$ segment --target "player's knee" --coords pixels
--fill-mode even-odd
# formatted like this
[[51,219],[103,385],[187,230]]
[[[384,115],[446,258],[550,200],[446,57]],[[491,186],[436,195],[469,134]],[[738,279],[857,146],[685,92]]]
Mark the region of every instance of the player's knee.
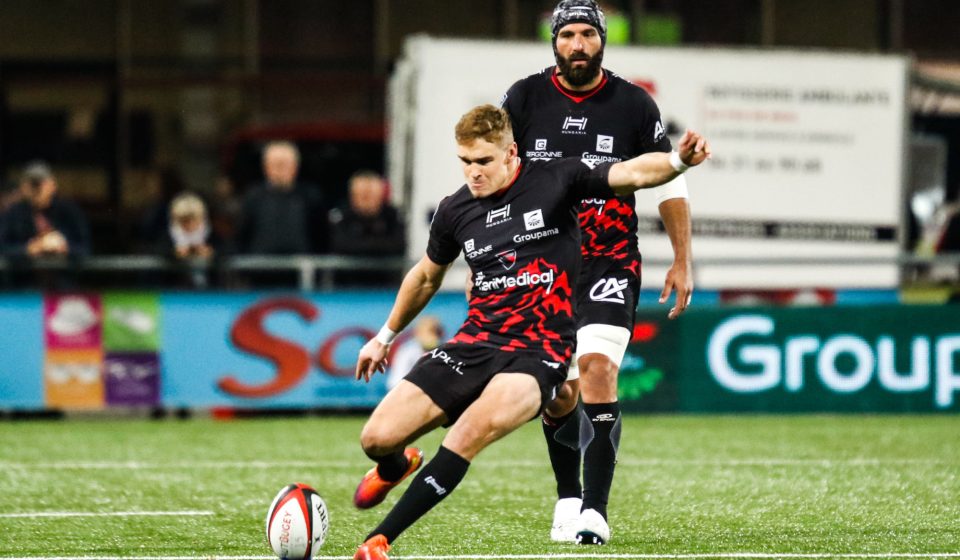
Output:
[[608,357],[600,354],[591,354],[581,358],[581,364],[585,367],[581,367],[581,388],[585,402],[609,402],[616,400],[618,372],[619,368],[617,364]]
[[377,423],[368,422],[364,427],[361,433],[360,440],[361,446],[365,453],[371,456],[380,456],[385,455],[394,451],[402,444],[398,439],[392,429],[388,426]]

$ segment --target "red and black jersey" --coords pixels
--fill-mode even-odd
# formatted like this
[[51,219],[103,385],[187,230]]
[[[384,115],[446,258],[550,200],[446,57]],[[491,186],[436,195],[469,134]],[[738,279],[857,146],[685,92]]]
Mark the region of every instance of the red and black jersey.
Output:
[[606,181],[610,164],[597,165],[571,158],[554,161],[524,163],[510,186],[490,197],[474,199],[466,185],[440,202],[431,226],[427,255],[435,264],[450,264],[462,251],[472,272],[473,283],[467,318],[453,341],[489,346],[505,351],[530,351],[540,353],[543,359],[560,365],[569,362],[575,338],[573,289],[580,270],[579,237],[576,210],[580,200],[593,197],[608,198],[614,196]]
[[[508,111],[521,158],[525,161],[547,160],[565,157],[572,157],[599,162],[619,162],[650,152],[668,152],[672,148],[665,132],[658,107],[645,90],[606,70],[602,82],[590,92],[573,92],[564,88],[556,78],[554,66],[514,83],[505,96],[502,105]],[[580,207],[579,218],[582,235],[582,253],[585,258],[605,257],[623,261],[624,268],[638,267],[639,253],[637,246],[637,217],[635,211],[635,198],[632,194],[624,197],[590,197],[583,200]]]

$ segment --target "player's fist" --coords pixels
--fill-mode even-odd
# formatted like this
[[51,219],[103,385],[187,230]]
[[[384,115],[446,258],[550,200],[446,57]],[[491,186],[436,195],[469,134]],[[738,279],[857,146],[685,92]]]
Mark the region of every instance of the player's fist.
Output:
[[688,129],[679,141],[678,151],[681,161],[688,166],[694,166],[698,165],[710,157],[711,153],[710,145],[704,137],[698,133]]

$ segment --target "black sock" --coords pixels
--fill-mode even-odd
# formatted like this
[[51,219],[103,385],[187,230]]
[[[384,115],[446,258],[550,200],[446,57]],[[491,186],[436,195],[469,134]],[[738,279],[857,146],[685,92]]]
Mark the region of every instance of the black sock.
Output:
[[614,473],[617,451],[619,445],[621,428],[621,420],[619,404],[615,402],[599,404],[584,404],[584,409],[594,435],[584,449],[584,499],[582,509],[594,509],[606,518],[607,514],[607,504]]
[[386,536],[388,542],[392,542],[404,531],[454,490],[466,474],[470,462],[441,445],[436,455],[416,476],[400,499],[382,522],[366,538],[379,534]]
[[[579,423],[579,408],[575,408],[571,413],[559,418],[553,418],[544,413],[542,417],[542,426],[552,467],[555,475],[558,498],[582,498],[582,490],[580,475],[581,455],[578,445]],[[570,437],[564,437],[569,434],[574,434]]]
[[377,462],[377,470],[380,478],[386,481],[391,482],[399,480],[405,473],[409,465],[409,462],[402,450],[382,457],[375,457],[368,455],[371,459]]

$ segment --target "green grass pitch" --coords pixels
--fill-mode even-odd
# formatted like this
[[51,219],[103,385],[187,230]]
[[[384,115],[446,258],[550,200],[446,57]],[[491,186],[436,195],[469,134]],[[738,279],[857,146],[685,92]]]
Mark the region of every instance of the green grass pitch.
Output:
[[[610,507],[613,541],[601,550],[553,543],[548,538],[555,490],[539,426],[534,421],[479,455],[458,490],[398,539],[391,553],[395,558],[468,555],[489,558],[523,555],[539,556],[696,555],[861,555],[866,558],[960,556],[960,416],[766,416],[627,416]],[[363,512],[354,509],[350,498],[357,482],[370,465],[357,444],[363,418],[306,417],[299,419],[155,421],[99,420],[0,422],[0,557],[157,557],[270,556],[263,532],[264,513],[275,493],[288,482],[310,483],[326,499],[331,515],[331,533],[318,555],[349,558],[366,532],[379,522],[405,485],[379,507]],[[155,516],[37,517],[36,513],[188,512],[212,514]],[[429,460],[440,443],[442,429],[420,441]]]

